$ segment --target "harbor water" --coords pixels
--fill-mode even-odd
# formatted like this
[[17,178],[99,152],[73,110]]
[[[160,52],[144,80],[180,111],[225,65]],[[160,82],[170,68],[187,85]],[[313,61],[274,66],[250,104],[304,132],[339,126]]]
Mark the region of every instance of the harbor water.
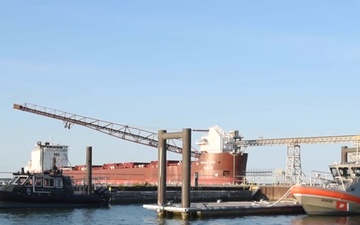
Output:
[[0,210],[0,224],[15,225],[34,225],[61,225],[65,224],[70,225],[128,225],[146,224],[153,225],[211,225],[236,225],[240,224],[265,225],[280,225],[284,224],[297,225],[330,225],[334,224],[349,225],[355,225],[360,224],[360,216],[338,217],[328,216],[330,217],[310,217],[306,215],[269,216],[246,216],[226,218],[217,218],[193,220],[185,221],[177,219],[159,219],[154,211],[145,209],[140,205],[115,205],[110,208],[90,209],[34,209]]

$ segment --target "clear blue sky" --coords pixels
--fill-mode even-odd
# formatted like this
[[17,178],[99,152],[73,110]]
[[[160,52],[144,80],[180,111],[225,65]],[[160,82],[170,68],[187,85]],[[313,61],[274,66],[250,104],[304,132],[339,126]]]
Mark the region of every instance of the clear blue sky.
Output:
[[[305,136],[356,134],[360,133],[358,118],[360,114],[359,96],[360,42],[360,3],[356,1],[322,1],[69,1],[6,1],[0,3],[0,80],[1,146],[0,171],[14,171],[25,165],[30,158],[30,152],[38,140],[70,145],[70,161],[73,165],[85,163],[85,146],[93,146],[94,164],[112,162],[157,160],[157,150],[117,139],[84,127],[76,126],[69,130],[63,128],[63,122],[12,109],[13,104],[29,102],[82,115],[137,127],[156,132],[160,129],[179,130],[185,127],[205,129],[218,123],[226,132],[237,128],[245,139]],[[326,170],[329,163],[340,160],[340,145],[302,145],[302,164],[305,172],[312,170]],[[248,148],[249,158],[248,169],[267,169],[286,168],[286,145],[268,148]],[[201,134],[193,134],[194,142]],[[169,158],[179,156],[170,154]]]

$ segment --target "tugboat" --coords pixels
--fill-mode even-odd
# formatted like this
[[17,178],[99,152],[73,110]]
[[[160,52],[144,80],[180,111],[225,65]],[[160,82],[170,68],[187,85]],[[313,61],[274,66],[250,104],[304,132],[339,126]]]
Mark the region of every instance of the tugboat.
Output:
[[13,179],[0,190],[0,208],[65,208],[88,207],[107,207],[109,206],[112,195],[107,188],[101,188],[96,190],[91,194],[77,193],[74,189],[73,183],[70,177],[63,175],[61,170],[59,170],[54,166],[51,170],[40,173],[35,173],[25,172],[22,167],[21,172],[13,173]]

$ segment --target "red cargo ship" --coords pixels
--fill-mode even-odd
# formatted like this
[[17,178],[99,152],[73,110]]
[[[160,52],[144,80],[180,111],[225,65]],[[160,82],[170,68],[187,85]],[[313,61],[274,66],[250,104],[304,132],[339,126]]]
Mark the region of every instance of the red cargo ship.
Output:
[[[200,155],[196,160],[191,162],[191,181],[193,186],[195,182],[196,177],[198,185],[217,185],[238,184],[244,181],[247,161],[247,154],[236,151],[234,142],[240,137],[237,131],[232,131],[227,134],[218,126],[209,128],[207,136],[202,137],[201,140],[197,143],[200,147]],[[92,176],[94,184],[119,185],[141,185],[145,184],[154,185],[158,183],[158,161],[152,161],[147,163],[139,162],[113,163],[108,163],[101,165],[92,165]],[[57,163],[57,167],[62,168],[64,174],[70,176],[78,184],[84,184],[86,175],[86,165],[80,165],[69,167],[68,156],[68,146],[64,145],[54,145],[48,142],[42,143],[38,142],[33,151],[31,159],[25,170],[32,172],[37,172],[46,170],[50,168],[55,158]],[[181,185],[182,162],[178,160],[167,160],[167,185]]]

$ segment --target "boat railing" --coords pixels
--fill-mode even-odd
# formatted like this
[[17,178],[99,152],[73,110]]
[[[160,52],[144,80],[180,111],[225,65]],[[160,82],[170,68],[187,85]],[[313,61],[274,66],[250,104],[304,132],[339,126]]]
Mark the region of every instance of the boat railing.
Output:
[[310,185],[313,186],[317,186],[328,187],[335,183],[335,181],[331,173],[330,172],[318,171],[311,171],[310,178]]

